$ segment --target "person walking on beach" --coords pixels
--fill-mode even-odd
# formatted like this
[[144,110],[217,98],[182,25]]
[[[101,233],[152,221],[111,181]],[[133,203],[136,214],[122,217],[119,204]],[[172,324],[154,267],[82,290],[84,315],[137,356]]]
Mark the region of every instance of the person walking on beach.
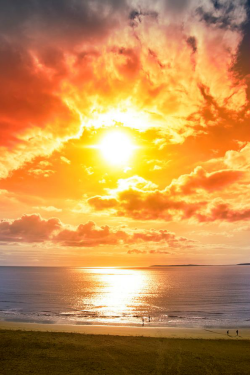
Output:
[[236,332],[237,337],[239,332],[237,329]]
[[142,326],[144,326],[144,318],[142,316]]
[[227,332],[227,335],[229,335],[229,329]]
[[149,315],[148,320],[149,318],[149,323],[151,321],[151,317]]

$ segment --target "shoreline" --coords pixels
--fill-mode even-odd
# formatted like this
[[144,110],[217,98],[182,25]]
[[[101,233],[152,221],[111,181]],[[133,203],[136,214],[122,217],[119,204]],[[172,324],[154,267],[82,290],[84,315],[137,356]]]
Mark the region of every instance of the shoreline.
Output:
[[250,328],[245,328],[239,329],[239,336],[236,335],[236,329],[229,329],[229,335],[227,335],[227,330],[220,328],[190,328],[168,327],[152,327],[142,326],[138,327],[130,326],[81,325],[59,324],[48,324],[34,323],[18,322],[0,321],[0,330],[16,330],[29,331],[52,332],[77,333],[88,335],[99,335],[122,336],[153,337],[187,339],[204,339],[213,340],[217,339],[228,340],[250,340]]

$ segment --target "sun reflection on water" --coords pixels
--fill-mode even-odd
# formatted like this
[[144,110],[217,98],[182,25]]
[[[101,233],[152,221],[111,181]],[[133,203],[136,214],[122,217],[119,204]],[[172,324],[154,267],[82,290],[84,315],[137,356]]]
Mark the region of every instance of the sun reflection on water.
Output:
[[148,276],[146,272],[136,270],[132,270],[109,268],[103,268],[101,269],[89,269],[88,271],[95,279],[96,285],[98,289],[98,293],[93,293],[89,301],[90,306],[101,315],[108,317],[120,316],[126,314],[131,314],[136,311],[140,310],[139,307],[142,303],[141,298],[147,287],[147,282]]

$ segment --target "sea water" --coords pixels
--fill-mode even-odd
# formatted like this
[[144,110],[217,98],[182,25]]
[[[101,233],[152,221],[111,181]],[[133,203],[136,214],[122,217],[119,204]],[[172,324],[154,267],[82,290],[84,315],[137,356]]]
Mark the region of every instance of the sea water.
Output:
[[161,268],[91,268],[15,267],[0,267],[0,320],[46,323],[75,324],[136,325],[141,324],[143,317],[146,325],[153,326],[188,327],[250,327],[250,266],[181,266]]

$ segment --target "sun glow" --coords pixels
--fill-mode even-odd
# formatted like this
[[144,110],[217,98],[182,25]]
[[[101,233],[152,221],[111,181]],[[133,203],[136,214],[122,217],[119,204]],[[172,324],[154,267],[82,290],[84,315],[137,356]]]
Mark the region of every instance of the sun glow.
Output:
[[115,131],[107,134],[99,145],[99,149],[101,150],[102,154],[107,161],[112,164],[117,165],[125,165],[128,161],[136,147],[132,143],[127,134],[123,133],[119,131]]
[[[111,268],[106,268],[100,269],[90,269],[87,271],[95,281],[98,288],[98,292],[94,293],[94,297],[88,303],[98,310],[98,314],[104,318],[105,316],[107,320],[112,320],[112,317],[116,316],[118,318],[124,311],[126,315],[133,315],[133,305],[135,302],[139,308],[141,296],[145,294],[149,285],[150,281],[148,277],[148,273],[144,271],[139,271]],[[78,301],[81,305],[82,300]]]

